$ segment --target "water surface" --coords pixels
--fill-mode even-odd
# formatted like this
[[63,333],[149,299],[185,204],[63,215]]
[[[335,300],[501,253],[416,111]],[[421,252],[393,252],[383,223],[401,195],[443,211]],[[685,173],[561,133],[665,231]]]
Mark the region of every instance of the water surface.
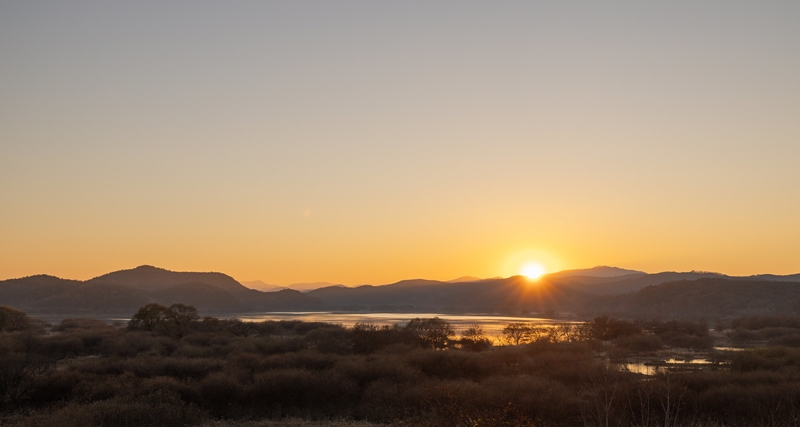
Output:
[[458,332],[474,325],[480,325],[487,336],[499,336],[502,329],[511,323],[531,323],[544,326],[568,323],[581,323],[581,322],[535,317],[522,317],[491,315],[461,315],[434,313],[352,313],[330,312],[271,312],[267,313],[248,313],[235,316],[244,321],[287,320],[299,320],[309,322],[323,322],[337,324],[347,327],[351,327],[358,323],[372,323],[378,325],[392,325],[397,324],[404,325],[414,318],[427,318],[438,317],[449,322]]

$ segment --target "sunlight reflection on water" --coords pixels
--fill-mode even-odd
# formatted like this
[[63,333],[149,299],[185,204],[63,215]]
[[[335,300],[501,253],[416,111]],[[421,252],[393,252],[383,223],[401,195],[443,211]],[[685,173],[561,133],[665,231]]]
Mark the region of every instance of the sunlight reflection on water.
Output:
[[299,320],[309,322],[322,322],[340,324],[346,327],[351,327],[359,322],[372,323],[379,325],[391,325],[398,324],[403,325],[415,318],[427,318],[438,317],[451,323],[457,332],[465,329],[472,325],[479,325],[483,327],[484,333],[488,336],[499,336],[501,330],[509,324],[518,322],[535,324],[544,326],[568,323],[581,323],[581,322],[553,319],[487,315],[458,315],[434,313],[347,313],[325,312],[271,312],[267,313],[249,313],[236,316],[244,321],[287,320]]
[[651,376],[656,375],[658,369],[688,368],[690,367],[696,369],[708,369],[715,366],[711,360],[703,358],[687,359],[682,359],[670,358],[657,363],[622,363],[618,365],[623,369],[633,373]]

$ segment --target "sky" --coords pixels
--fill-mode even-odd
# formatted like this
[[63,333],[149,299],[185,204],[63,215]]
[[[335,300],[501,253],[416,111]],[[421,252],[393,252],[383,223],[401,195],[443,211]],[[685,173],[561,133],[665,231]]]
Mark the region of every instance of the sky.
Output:
[[180,271],[222,271],[241,281],[261,280],[276,285],[322,281],[347,284],[382,284],[410,278],[451,279],[466,275],[486,277],[517,275],[524,264],[538,261],[547,271],[609,265],[651,272],[701,270],[739,275],[800,273],[800,3],[724,1],[632,2],[304,2],[207,2],[199,1],[71,2],[0,2],[0,280],[43,273],[80,280],[145,264]]

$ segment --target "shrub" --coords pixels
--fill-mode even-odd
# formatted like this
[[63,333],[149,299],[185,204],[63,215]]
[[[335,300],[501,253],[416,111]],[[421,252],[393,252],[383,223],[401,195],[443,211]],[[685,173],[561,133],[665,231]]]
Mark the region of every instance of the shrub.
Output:
[[281,369],[267,371],[255,376],[252,386],[248,387],[246,401],[253,403],[261,403],[260,411],[264,413],[298,415],[303,415],[308,417],[333,416],[343,416],[350,415],[351,409],[355,406],[359,392],[357,384],[339,373],[328,370],[316,373],[303,369]]
[[311,348],[323,353],[328,353],[345,354],[350,352],[352,348],[351,332],[339,326],[328,326],[330,327],[319,328],[309,331],[305,336],[305,340],[309,348]]
[[212,373],[199,383],[199,393],[202,400],[209,408],[214,415],[227,415],[231,409],[231,406],[238,401],[242,387],[240,383],[230,376],[225,373]]
[[141,427],[174,427],[197,424],[206,418],[205,414],[195,406],[182,401],[176,394],[164,391],[160,391],[150,395],[137,398],[124,396],[82,404],[72,403],[48,413],[36,415],[23,420],[21,425],[41,427],[83,427],[87,426],[124,427],[134,426]]

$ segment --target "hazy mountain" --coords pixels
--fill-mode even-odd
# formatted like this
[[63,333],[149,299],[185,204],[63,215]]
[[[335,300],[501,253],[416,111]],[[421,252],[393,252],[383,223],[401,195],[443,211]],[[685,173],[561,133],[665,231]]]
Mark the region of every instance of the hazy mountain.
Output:
[[277,285],[268,284],[260,280],[254,281],[244,281],[239,283],[248,288],[258,290],[264,292],[270,292],[284,289],[288,289],[288,287]]
[[474,282],[479,281],[484,279],[472,276],[463,276],[458,278],[447,281],[449,283],[455,283],[470,282]]
[[301,283],[291,284],[285,288],[297,290],[302,292],[306,292],[317,289],[327,287],[346,287],[345,285],[332,283],[328,282],[316,282],[312,283]]
[[641,271],[631,270],[608,266],[596,266],[596,267],[585,269],[564,270],[546,275],[544,276],[551,278],[561,278],[573,276],[602,277],[604,278],[634,275],[646,275],[647,273]]
[[293,284],[287,286],[273,285],[268,284],[260,280],[256,281],[240,282],[245,286],[251,289],[259,290],[265,292],[273,292],[286,289],[290,289],[305,292],[316,289],[333,286],[341,287],[345,287],[345,285],[338,284],[327,282],[301,283]]

